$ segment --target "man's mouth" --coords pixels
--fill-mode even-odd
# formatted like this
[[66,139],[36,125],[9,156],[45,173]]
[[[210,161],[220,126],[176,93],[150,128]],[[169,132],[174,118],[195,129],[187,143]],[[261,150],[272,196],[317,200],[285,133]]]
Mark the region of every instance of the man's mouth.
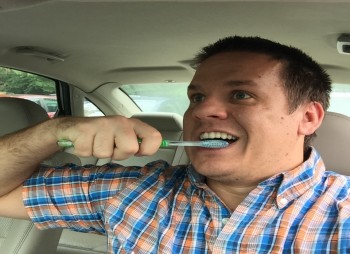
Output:
[[211,139],[220,140],[224,140],[230,143],[230,144],[236,142],[238,139],[238,137],[232,135],[224,132],[205,132],[200,135],[200,140],[213,140]]

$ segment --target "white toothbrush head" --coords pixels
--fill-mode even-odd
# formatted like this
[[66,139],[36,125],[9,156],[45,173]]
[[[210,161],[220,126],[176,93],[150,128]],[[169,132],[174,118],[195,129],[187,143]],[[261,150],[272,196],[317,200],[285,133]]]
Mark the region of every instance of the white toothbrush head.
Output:
[[228,146],[229,144],[230,143],[224,140],[218,140],[212,139],[214,140],[204,140],[200,141],[201,147],[210,148],[224,148]]

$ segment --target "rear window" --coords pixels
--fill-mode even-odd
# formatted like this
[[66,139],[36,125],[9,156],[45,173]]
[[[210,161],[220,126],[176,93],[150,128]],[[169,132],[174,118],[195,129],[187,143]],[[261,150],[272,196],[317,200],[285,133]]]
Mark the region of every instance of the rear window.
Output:
[[3,67],[0,67],[0,97],[13,97],[25,99],[30,100],[36,103],[42,107],[48,113],[49,117],[53,117],[57,110],[56,85],[55,81],[41,76],[21,71]]
[[121,88],[135,103],[143,112],[170,112],[177,113],[183,115],[188,107],[189,103],[187,96],[187,89],[188,83],[159,83],[155,84],[146,84],[124,85]]
[[[123,85],[121,88],[135,103],[143,112],[174,112],[183,115],[189,104],[187,96],[187,89],[188,83],[160,83],[156,84],[147,84]],[[340,113],[350,117],[350,84],[333,84],[332,88],[330,104],[328,111]]]
[[333,84],[332,87],[331,97],[330,106],[328,110],[328,111],[340,113],[345,115],[350,116],[350,85],[348,84]]

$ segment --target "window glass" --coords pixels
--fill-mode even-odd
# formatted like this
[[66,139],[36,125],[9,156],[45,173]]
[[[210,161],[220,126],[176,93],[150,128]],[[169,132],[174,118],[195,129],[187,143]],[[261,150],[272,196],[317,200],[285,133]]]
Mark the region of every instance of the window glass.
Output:
[[350,116],[350,85],[348,84],[333,84],[332,87],[331,97],[330,104],[328,111],[340,113],[345,115]]
[[85,98],[84,99],[84,116],[88,117],[99,116],[104,116],[105,114],[94,104],[89,100]]
[[[149,84],[127,85],[120,86],[121,88],[138,106],[143,112],[175,112],[183,115],[189,104],[187,96],[187,83],[161,83],[157,84]],[[330,104],[328,111],[336,112],[350,116],[350,84],[333,84],[332,88]]]
[[45,107],[48,112],[52,112],[56,111],[58,106],[57,104],[57,100],[54,96],[54,98],[44,98],[43,100]]
[[0,67],[0,97],[15,97],[30,100],[36,103],[45,109],[49,116],[52,117],[54,116],[57,110],[56,85],[55,81],[41,76],[29,73],[8,68]]
[[170,112],[177,113],[183,115],[188,107],[189,103],[187,96],[187,89],[188,83],[160,83],[156,84],[146,84],[124,85],[120,87],[136,104],[143,112]]

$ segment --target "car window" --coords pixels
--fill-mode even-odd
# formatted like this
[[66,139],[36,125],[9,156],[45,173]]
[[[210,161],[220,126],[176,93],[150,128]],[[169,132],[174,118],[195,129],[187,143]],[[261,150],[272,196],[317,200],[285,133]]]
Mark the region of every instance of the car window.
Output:
[[328,110],[328,111],[340,113],[345,115],[350,116],[350,85],[348,84],[333,84],[332,87],[331,97],[330,106]]
[[[143,112],[174,112],[183,115],[189,104],[187,96],[187,83],[176,83],[172,84],[166,83],[161,83],[159,84],[148,84],[126,85],[121,86],[121,88],[138,106]],[[343,114],[350,116],[350,84],[332,84],[332,88],[329,111]]]
[[8,68],[0,67],[0,97],[13,97],[25,99],[30,100],[34,102],[43,107],[50,117],[54,116],[57,110],[56,86],[56,82],[54,80],[38,75]]
[[58,106],[57,103],[57,99],[55,98],[44,98],[43,101],[44,105],[48,112],[54,112],[56,111]]
[[170,112],[177,113],[183,115],[188,107],[189,103],[187,96],[187,89],[188,83],[160,83],[156,84],[142,84],[124,85],[120,87],[135,103],[143,112]]
[[83,107],[84,111],[84,116],[88,117],[99,116],[103,116],[105,115],[96,105],[86,98],[84,98],[84,103]]

